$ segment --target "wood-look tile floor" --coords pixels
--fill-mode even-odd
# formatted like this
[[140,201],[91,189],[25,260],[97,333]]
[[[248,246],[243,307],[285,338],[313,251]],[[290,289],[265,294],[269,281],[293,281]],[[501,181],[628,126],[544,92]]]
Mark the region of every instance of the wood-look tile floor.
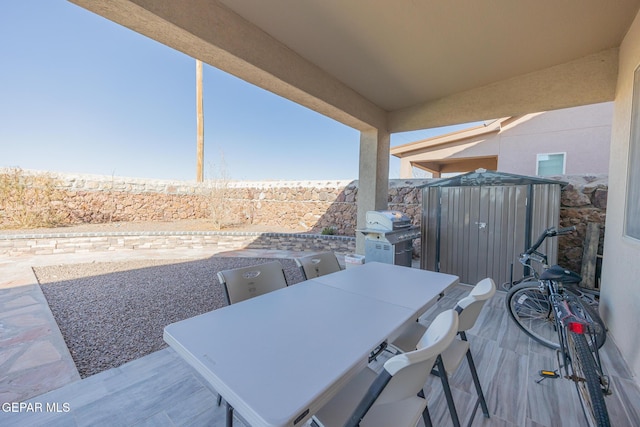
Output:
[[[224,408],[216,406],[216,394],[197,373],[172,350],[168,348],[142,358],[31,399],[29,403],[42,405],[42,412],[11,413],[0,410],[0,426],[224,426]],[[474,426],[519,426],[530,427],[581,426],[585,425],[574,385],[565,379],[548,379],[536,384],[539,369],[555,369],[555,352],[528,339],[510,320],[504,306],[504,293],[500,292],[485,305],[476,325],[468,335],[490,412],[490,418],[485,418],[479,409],[473,422]],[[613,342],[609,338],[602,352],[603,362],[611,379],[612,395],[605,398],[613,426],[640,426],[640,391]],[[450,379],[456,404],[463,426],[467,423],[476,398],[466,361]],[[431,377],[425,389],[434,426],[452,426],[439,378]],[[441,310],[453,307],[457,301],[469,291],[470,286],[460,285],[422,317],[426,324]],[[46,412],[46,404],[57,405],[59,412]],[[235,419],[235,426],[244,426],[241,420]]]

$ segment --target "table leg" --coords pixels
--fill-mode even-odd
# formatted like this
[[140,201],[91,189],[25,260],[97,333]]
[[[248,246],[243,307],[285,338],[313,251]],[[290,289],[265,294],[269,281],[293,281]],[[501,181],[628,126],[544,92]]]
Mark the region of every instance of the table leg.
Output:
[[224,402],[226,403],[226,427],[232,427],[233,425],[233,408],[228,402]]

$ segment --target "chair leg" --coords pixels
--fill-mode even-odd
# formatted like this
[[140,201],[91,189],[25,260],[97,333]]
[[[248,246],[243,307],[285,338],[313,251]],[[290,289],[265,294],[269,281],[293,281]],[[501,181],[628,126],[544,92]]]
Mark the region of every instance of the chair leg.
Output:
[[422,414],[423,421],[425,425],[425,427],[433,427],[429,411],[427,406],[426,406]]
[[[482,409],[483,413],[486,418],[490,418],[490,416],[488,408],[478,376],[474,361],[469,349],[466,354],[467,359],[471,373],[474,384],[477,392],[479,402]],[[472,421],[475,416],[475,412],[477,409],[477,403],[472,416]]]
[[[447,374],[442,359],[439,355],[436,362],[437,370],[436,376],[437,375],[440,377],[445,395],[452,420],[454,427],[460,427],[460,423],[453,399],[450,386]],[[435,373],[433,369],[431,373]]]
[[[428,405],[426,405],[424,410],[423,411],[422,416],[425,427],[433,427],[428,408]],[[419,397],[425,398],[424,391],[425,390],[421,390],[418,394]]]
[[[486,418],[490,418],[489,410],[480,384],[475,365],[471,352],[469,347],[466,356],[472,376],[473,381],[478,395],[478,400],[475,405],[469,424],[470,425],[474,418],[479,403],[482,407],[483,413]],[[460,331],[459,334],[461,339],[465,341],[469,341],[468,340],[464,331]]]

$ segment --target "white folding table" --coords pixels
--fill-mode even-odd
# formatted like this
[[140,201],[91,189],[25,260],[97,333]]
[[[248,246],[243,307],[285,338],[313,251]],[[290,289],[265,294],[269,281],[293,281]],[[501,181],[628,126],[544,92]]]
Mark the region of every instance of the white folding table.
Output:
[[414,310],[419,315],[423,313],[436,302],[439,294],[433,295],[434,291],[441,289],[440,293],[445,292],[460,282],[458,276],[377,262],[371,262],[363,265],[312,279],[315,281],[347,291],[378,299],[382,301],[406,307]]
[[[371,263],[330,275],[330,279],[317,278],[169,325],[164,329],[164,339],[174,350],[197,370],[252,427],[300,426],[329,400],[349,379],[365,366],[370,352],[387,339],[396,335],[406,323],[415,319],[424,306],[437,299],[438,295],[457,282],[457,277],[448,275],[446,281],[435,280],[431,272],[384,264]],[[405,293],[401,284],[408,280],[421,280],[422,293],[416,290],[407,298],[392,297],[398,293]],[[353,281],[371,284],[372,293],[356,291],[348,285]],[[385,287],[395,290],[385,295]],[[422,303],[412,303],[420,298]],[[393,276],[393,281],[385,280]]]

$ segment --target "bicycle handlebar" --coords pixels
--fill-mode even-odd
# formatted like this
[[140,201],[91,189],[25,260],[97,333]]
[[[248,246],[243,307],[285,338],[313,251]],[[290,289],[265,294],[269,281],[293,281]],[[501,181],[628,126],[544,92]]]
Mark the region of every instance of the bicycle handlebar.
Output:
[[570,233],[576,230],[576,227],[574,226],[569,226],[571,227],[560,228],[556,230],[556,235],[561,235]]
[[558,235],[562,235],[570,233],[576,230],[575,225],[570,227],[561,228],[551,227],[547,229],[540,235],[538,239],[524,254],[530,255],[534,253],[547,237],[553,237]]

